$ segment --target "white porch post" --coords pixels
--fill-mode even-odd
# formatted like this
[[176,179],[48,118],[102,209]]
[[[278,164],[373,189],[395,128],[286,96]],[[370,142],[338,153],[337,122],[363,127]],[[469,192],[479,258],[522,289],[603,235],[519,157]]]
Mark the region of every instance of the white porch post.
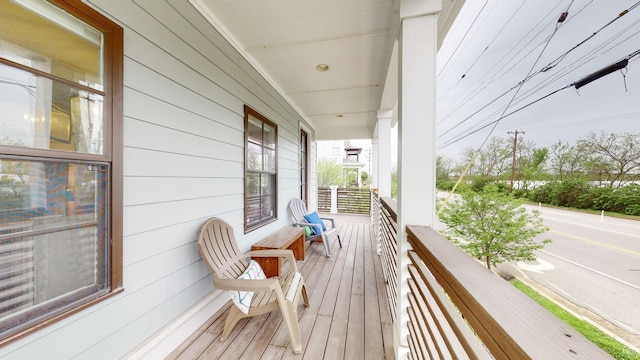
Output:
[[438,13],[441,9],[441,0],[401,0],[400,14],[401,20],[399,39],[399,84],[398,99],[399,103],[398,146],[398,277],[398,302],[396,331],[394,339],[397,359],[407,359],[408,345],[407,337],[408,333],[408,267],[409,261],[407,252],[410,248],[407,239],[406,225],[421,225],[432,226],[435,212],[435,169],[436,79],[437,25]]
[[372,139],[372,155],[370,179],[370,185],[372,189],[379,189],[378,166],[380,155],[378,144],[378,138],[377,136],[378,126],[376,123],[376,133]]
[[337,201],[338,197],[337,196],[337,191],[338,187],[337,185],[333,185],[331,186],[330,187],[330,213],[333,214],[337,214],[338,212],[338,206]]
[[381,197],[391,197],[391,160],[390,156],[391,152],[391,130],[392,110],[380,110],[378,113],[378,122],[377,126],[378,130],[378,149],[379,155],[377,172],[378,182],[378,192]]

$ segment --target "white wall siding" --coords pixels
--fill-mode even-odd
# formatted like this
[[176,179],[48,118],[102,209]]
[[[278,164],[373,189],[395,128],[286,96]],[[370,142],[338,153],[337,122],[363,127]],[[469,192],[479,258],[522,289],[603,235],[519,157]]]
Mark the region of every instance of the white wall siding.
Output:
[[[93,6],[123,26],[125,43],[124,108],[124,292],[114,297],[0,349],[2,359],[114,359],[124,357],[183,314],[214,291],[209,270],[200,258],[195,244],[198,228],[210,216],[221,216],[233,226],[241,250],[247,250],[251,244],[277,229],[290,223],[287,207],[290,200],[299,195],[298,124],[304,121],[295,111],[192,7],[187,0],[88,0]],[[246,103],[278,125],[278,221],[245,235],[243,226],[244,160],[244,130],[243,107]],[[316,207],[315,145],[312,141],[310,149],[310,202]],[[214,312],[210,307],[205,307],[186,324],[196,327]],[[187,335],[176,330],[177,338],[167,339],[163,346],[168,349]],[[224,301],[216,299],[218,307]]]

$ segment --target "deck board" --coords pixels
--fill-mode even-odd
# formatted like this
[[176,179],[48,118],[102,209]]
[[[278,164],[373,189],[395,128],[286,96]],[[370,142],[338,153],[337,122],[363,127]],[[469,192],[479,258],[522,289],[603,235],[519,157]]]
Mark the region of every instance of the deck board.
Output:
[[307,244],[305,261],[299,261],[297,265],[304,278],[310,301],[310,307],[304,307],[302,301],[298,309],[303,348],[303,354],[294,354],[290,346],[288,333],[279,311],[240,321],[225,341],[219,341],[230,304],[226,306],[215,314],[190,337],[167,357],[167,360],[218,359],[393,359],[391,316],[385,291],[379,257],[376,253],[375,241],[368,217],[351,216],[345,217],[335,216],[344,248],[339,248],[337,240],[331,239],[331,258],[324,257],[324,247],[318,243]]

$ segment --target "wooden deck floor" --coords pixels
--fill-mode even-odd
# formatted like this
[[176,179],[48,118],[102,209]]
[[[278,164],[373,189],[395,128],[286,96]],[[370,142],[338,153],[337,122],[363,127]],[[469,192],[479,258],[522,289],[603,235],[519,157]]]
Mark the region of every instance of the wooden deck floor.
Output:
[[230,304],[222,309],[171,354],[167,359],[362,359],[393,359],[392,328],[379,258],[375,252],[375,241],[368,216],[334,216],[340,231],[343,247],[339,248],[337,239],[332,238],[332,258],[325,257],[322,243],[308,244],[305,260],[297,263],[305,280],[310,299],[310,307],[306,308],[301,302],[299,309],[299,321],[303,343],[303,353],[295,355],[289,345],[288,333],[279,312],[274,312],[260,316],[242,320],[238,323],[226,341],[219,341]]

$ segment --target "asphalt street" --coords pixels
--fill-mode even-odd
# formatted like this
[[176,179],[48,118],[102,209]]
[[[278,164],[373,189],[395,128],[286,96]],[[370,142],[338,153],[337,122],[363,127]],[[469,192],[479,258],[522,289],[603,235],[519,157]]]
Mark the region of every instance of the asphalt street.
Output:
[[[545,248],[537,253],[538,261],[509,264],[501,268],[516,276],[534,281],[564,298],[580,308],[584,308],[598,315],[629,335],[623,337],[635,346],[640,348],[640,222],[610,217],[542,207],[541,212],[545,223],[551,230],[540,237],[553,240]],[[527,206],[532,210],[539,207]]]

